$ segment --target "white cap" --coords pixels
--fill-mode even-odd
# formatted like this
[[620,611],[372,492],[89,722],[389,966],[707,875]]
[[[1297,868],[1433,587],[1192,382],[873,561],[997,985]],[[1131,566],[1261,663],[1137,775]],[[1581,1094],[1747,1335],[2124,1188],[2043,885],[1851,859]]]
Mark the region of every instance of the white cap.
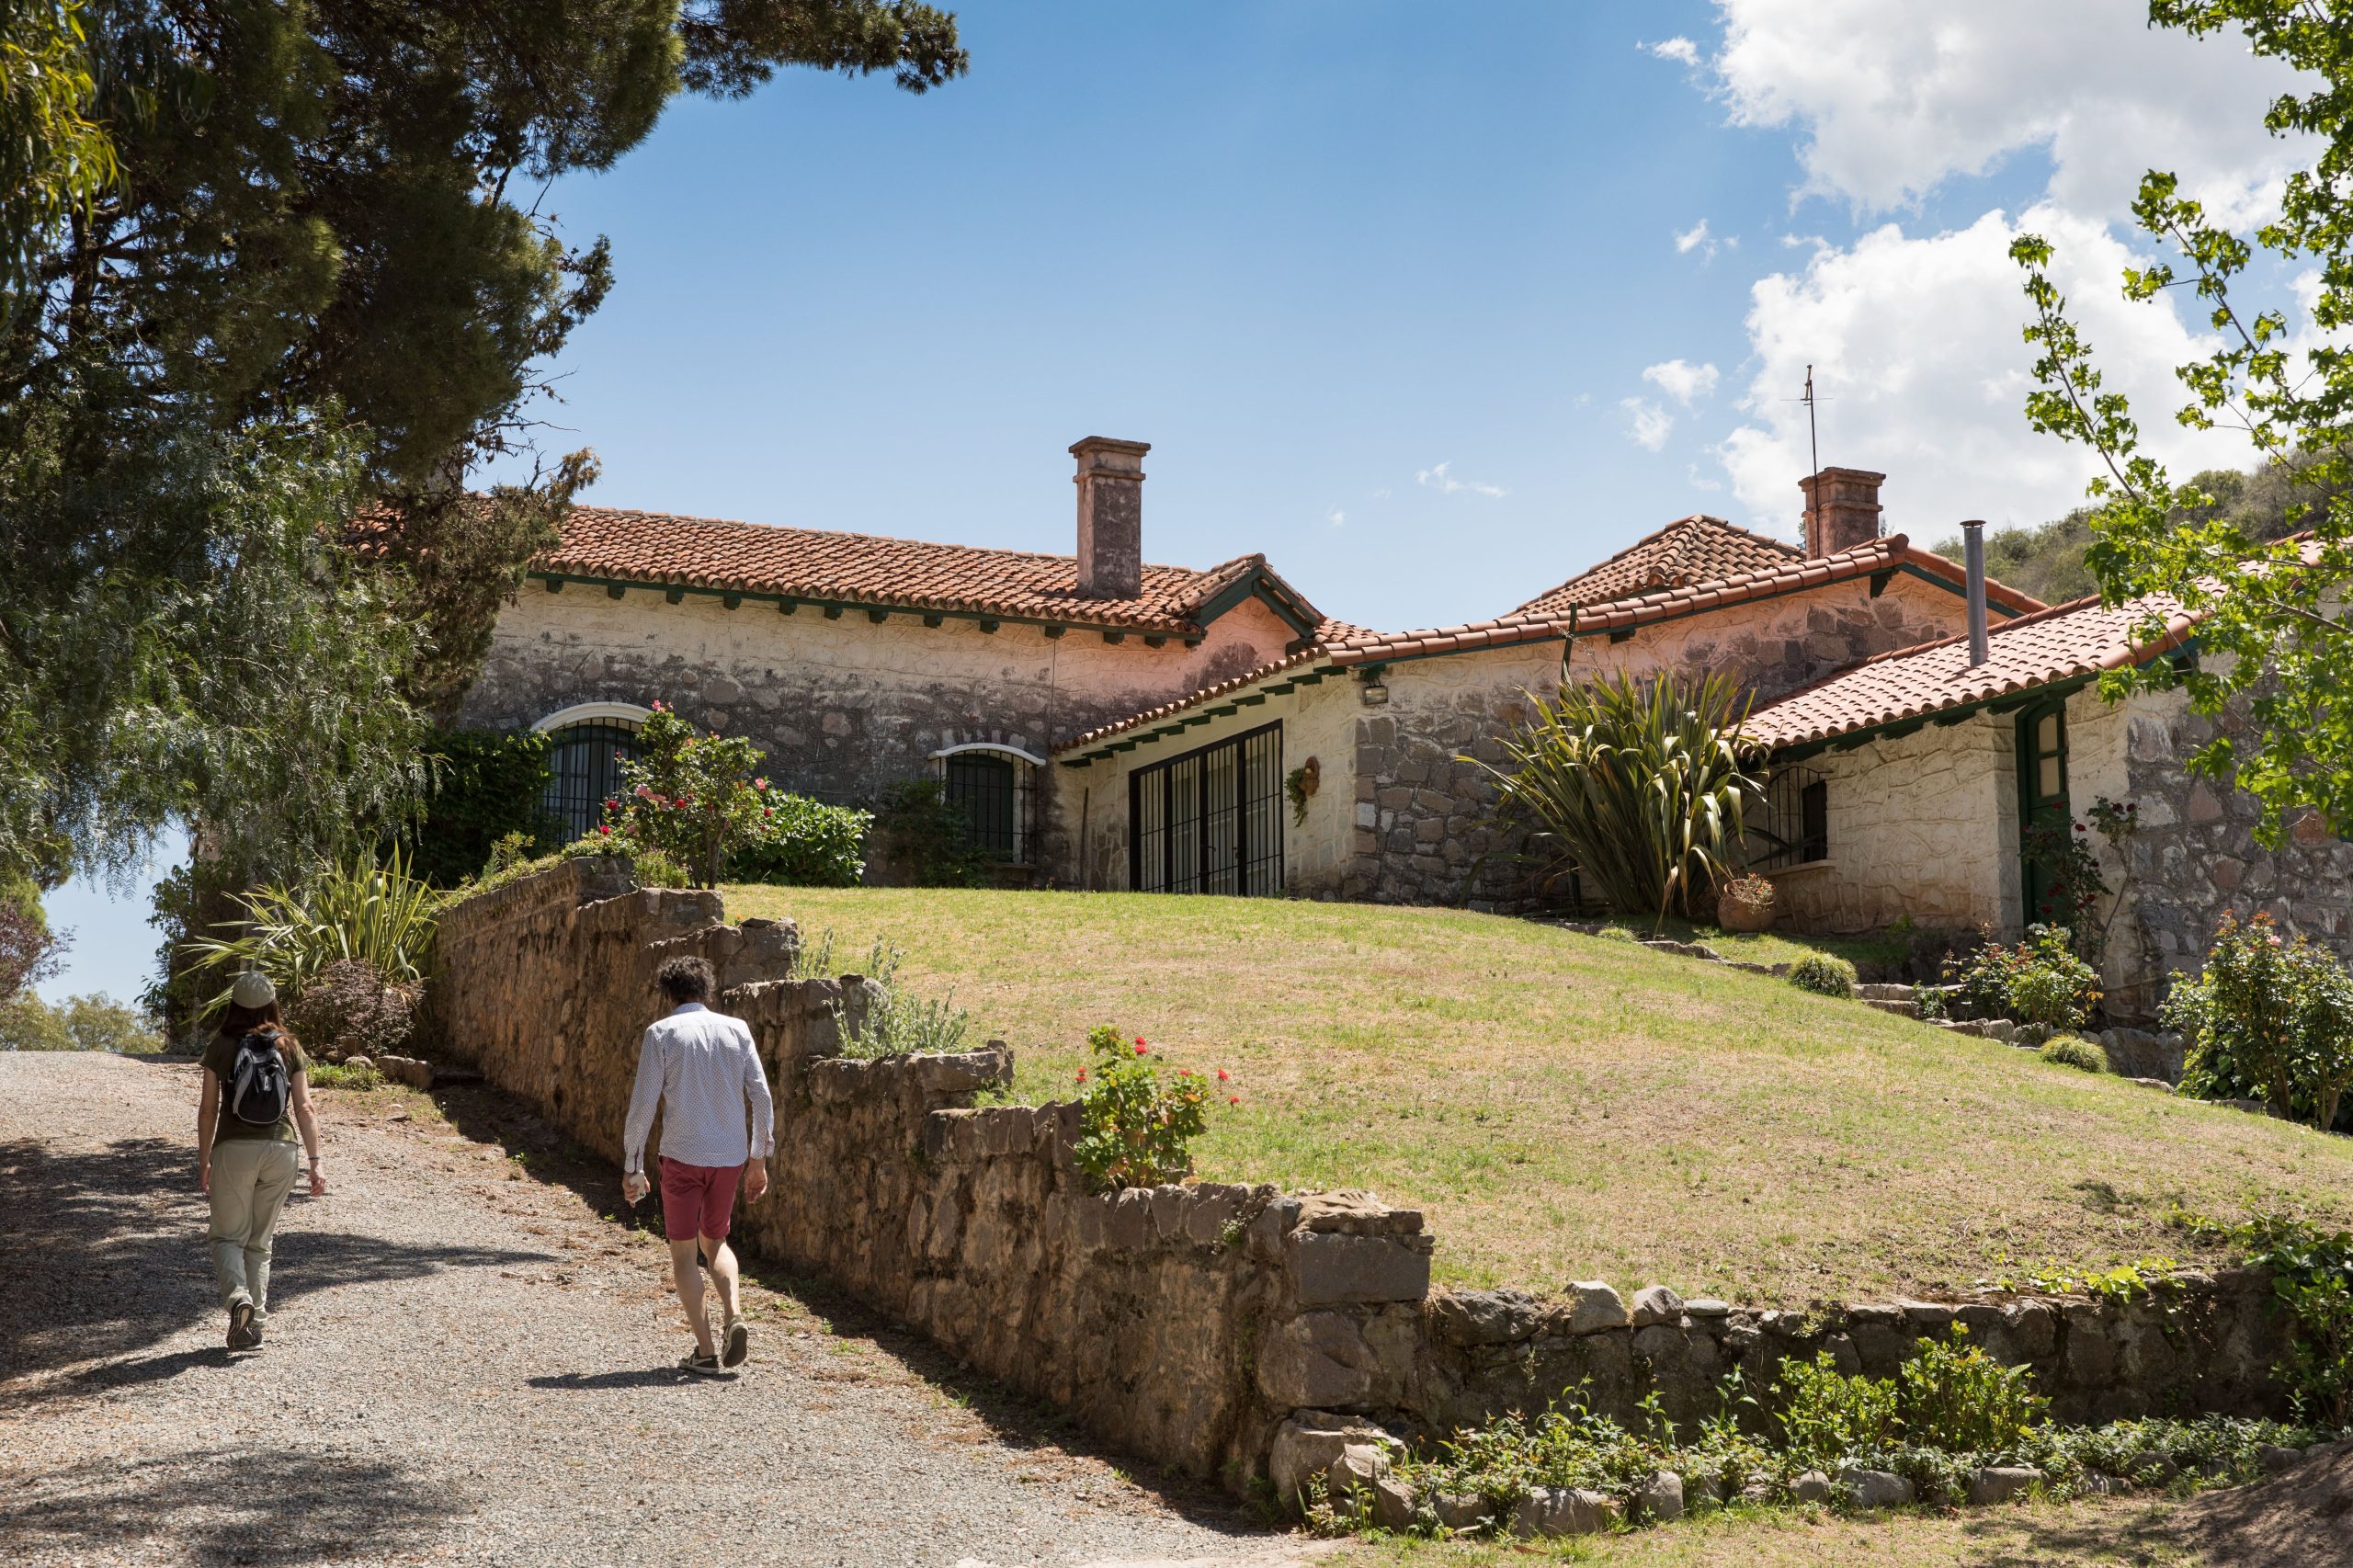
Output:
[[247,971],[237,976],[231,990],[231,1002],[241,1008],[257,1010],[276,1001],[275,987],[267,976],[257,971]]

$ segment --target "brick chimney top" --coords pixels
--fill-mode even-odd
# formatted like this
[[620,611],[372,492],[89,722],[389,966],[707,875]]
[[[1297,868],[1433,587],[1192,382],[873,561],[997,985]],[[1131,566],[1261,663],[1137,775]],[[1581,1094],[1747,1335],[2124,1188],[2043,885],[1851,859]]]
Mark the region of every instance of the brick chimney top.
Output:
[[1145,475],[1141,461],[1151,447],[1148,443],[1090,436],[1068,449],[1076,460],[1077,515],[1077,592],[1086,598],[1132,599],[1142,597],[1141,491]]
[[1805,556],[1819,559],[1872,542],[1881,536],[1880,488],[1886,476],[1882,473],[1832,466],[1799,482],[1806,501],[1803,529]]

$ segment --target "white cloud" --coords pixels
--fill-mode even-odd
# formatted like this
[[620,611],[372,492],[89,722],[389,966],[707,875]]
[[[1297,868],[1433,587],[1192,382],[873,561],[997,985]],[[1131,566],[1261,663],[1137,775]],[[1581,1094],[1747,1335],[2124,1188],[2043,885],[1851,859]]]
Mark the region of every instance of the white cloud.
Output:
[[1673,238],[1677,254],[1688,254],[1695,249],[1704,247],[1703,255],[1712,256],[1716,248],[1710,239],[1708,220],[1703,218],[1690,230],[1677,233]]
[[2109,389],[2132,396],[2146,448],[2184,472],[2251,460],[2244,437],[2182,431],[2167,415],[2185,395],[2171,370],[2202,347],[2170,303],[2127,304],[2116,285],[2130,253],[2101,222],[2041,204],[2013,222],[1996,211],[1959,231],[1912,238],[1891,223],[1846,246],[1819,249],[1802,273],[1772,275],[1755,284],[1746,325],[1758,369],[1741,402],[1747,420],[1717,449],[1738,496],[1760,524],[1793,533],[1802,503],[1797,483],[1810,469],[1806,410],[1796,403],[1810,362],[1818,391],[1821,462],[1886,472],[1887,526],[1927,545],[1947,536],[1962,517],[1982,517],[1998,525],[2040,523],[2079,505],[2097,460],[2087,449],[2030,432],[2021,411],[2030,385],[2030,355],[2018,335],[2028,309],[2006,246],[2021,227],[2045,234],[2058,251],[2052,276],[2096,349]]
[[1637,444],[1654,453],[1662,450],[1676,423],[1675,416],[1658,404],[1642,397],[1628,397],[1620,400],[1620,407],[1628,418],[1630,437]]
[[1698,66],[1700,59],[1697,44],[1688,37],[1676,36],[1655,43],[1643,44],[1638,46],[1654,57],[1690,67]]
[[2044,152],[2052,165],[2048,195],[2075,212],[2122,217],[2147,167],[2175,168],[2188,190],[2236,218],[2257,210],[2281,174],[2310,152],[2270,137],[2261,122],[2268,103],[2297,80],[2280,62],[2254,57],[2233,30],[2200,39],[2148,25],[2146,0],[1984,0],[1967,6],[1928,6],[1915,0],[1716,0],[1725,34],[1713,65],[1733,124],[1797,131],[1807,193],[1845,199],[1859,210],[1888,210],[1913,202],[1951,177],[1984,174],[2019,153]]
[[1327,512],[1325,519],[1328,526],[1335,528],[1342,528],[1346,522],[1346,513],[1342,508],[1334,507]]
[[1488,498],[1501,498],[1509,493],[1505,488],[1487,483],[1460,479],[1450,473],[1451,459],[1415,472],[1415,480],[1418,484],[1435,489],[1445,494],[1466,493]]
[[1695,366],[1679,358],[1644,368],[1641,377],[1688,408],[1696,399],[1711,395],[1721,380],[1718,369],[1712,362]]
[[1687,470],[1688,482],[1696,489],[1705,492],[1719,492],[1724,487],[1722,482],[1702,474],[1697,463],[1691,463]]

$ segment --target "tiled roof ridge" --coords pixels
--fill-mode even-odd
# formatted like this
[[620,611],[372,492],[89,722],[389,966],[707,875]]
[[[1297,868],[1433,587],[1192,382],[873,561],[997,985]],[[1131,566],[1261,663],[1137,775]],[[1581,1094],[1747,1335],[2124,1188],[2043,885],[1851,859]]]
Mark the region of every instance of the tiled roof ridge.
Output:
[[[1339,663],[1362,663],[1391,653],[1441,652],[1542,640],[1574,630],[1601,629],[1626,624],[1674,601],[1688,601],[1706,608],[1763,597],[1757,590],[1791,583],[1801,586],[1819,585],[1865,574],[1909,552],[1908,536],[1898,533],[1824,557],[1802,557],[1779,565],[1577,609],[1574,613],[1506,617],[1457,626],[1407,631],[1340,644],[1333,651]],[[1924,559],[1949,565],[1943,558],[1916,552]]]
[[[960,551],[997,557],[1040,562],[1075,562],[1075,553],[1061,553],[923,539],[851,529],[828,529],[792,524],[774,524],[689,514],[574,503],[566,514],[593,513],[622,517],[639,517],[702,526],[907,546],[927,550]],[[1267,559],[1263,552],[1251,552],[1203,569],[1162,562],[1143,562],[1142,570],[1188,574],[1207,579],[1231,571],[1235,578],[1253,562],[1264,568]],[[1233,579],[1229,576],[1217,585],[1222,587]]]
[[1688,551],[1699,524],[1736,536],[1744,540],[1793,556],[1802,556],[1799,547],[1742,527],[1712,514],[1699,512],[1673,519],[1602,560],[1593,563],[1527,600],[1500,619],[1507,619],[1525,615],[1541,615],[1551,613],[1529,608],[1607,572],[1611,567],[1666,541],[1674,535],[1674,558],[1679,564]]
[[1336,644],[1317,642],[1235,676],[1076,735],[1052,745],[1049,751],[1058,755],[1175,714],[1196,704],[1238,690],[1302,664],[1312,663],[1330,653]]

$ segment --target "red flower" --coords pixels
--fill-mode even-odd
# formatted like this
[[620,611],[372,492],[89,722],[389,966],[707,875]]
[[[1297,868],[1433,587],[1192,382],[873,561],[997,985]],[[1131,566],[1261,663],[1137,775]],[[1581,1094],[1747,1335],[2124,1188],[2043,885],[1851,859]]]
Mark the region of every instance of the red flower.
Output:
[[1134,1051],[1136,1055],[1141,1056],[1148,1053],[1148,1047],[1141,1039],[1135,1042]]
[[1227,1070],[1221,1068],[1216,1071],[1216,1078],[1222,1082],[1229,1081],[1231,1075]]
[[1077,1071],[1076,1077],[1076,1081],[1083,1083],[1086,1081],[1087,1075],[1086,1068],[1082,1068]]
[[1237,1106],[1241,1103],[1238,1095],[1229,1095],[1229,1100],[1230,1104]]
[[609,835],[612,831],[610,824],[599,824],[597,830],[600,835]]
[[1181,1068],[1178,1071],[1178,1076],[1188,1078],[1191,1076],[1189,1070]]
[[661,700],[656,700],[652,703],[652,710],[656,711],[661,711],[665,710],[665,705]]

